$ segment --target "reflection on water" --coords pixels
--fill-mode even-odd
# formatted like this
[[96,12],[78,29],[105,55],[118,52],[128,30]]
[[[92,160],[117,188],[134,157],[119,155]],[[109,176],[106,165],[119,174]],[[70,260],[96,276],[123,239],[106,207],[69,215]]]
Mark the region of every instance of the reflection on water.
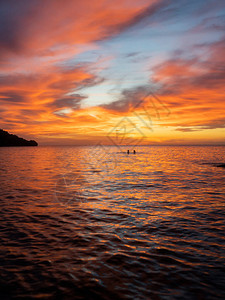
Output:
[[120,153],[116,147],[76,147],[0,148],[1,163],[0,168],[1,179],[0,202],[1,207],[0,224],[0,299],[183,299],[224,299],[225,295],[224,265],[225,259],[224,244],[225,220],[224,215],[225,183],[225,168],[217,168],[217,163],[225,163],[225,147],[194,147],[138,147],[136,155],[126,153],[127,147]]

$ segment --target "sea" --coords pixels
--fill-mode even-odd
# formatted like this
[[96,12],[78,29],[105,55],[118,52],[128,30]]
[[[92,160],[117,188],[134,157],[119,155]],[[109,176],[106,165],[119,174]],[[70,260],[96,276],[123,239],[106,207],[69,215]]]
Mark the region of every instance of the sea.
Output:
[[135,155],[132,147],[98,146],[52,146],[0,148],[0,299],[136,299],[225,299],[225,167],[225,146],[137,146]]

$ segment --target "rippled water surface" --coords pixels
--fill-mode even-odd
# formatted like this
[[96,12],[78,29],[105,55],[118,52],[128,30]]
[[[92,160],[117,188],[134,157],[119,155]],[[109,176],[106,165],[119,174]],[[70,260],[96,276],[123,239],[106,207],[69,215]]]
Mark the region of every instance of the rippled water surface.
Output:
[[28,147],[0,148],[0,299],[167,299],[225,299],[225,274],[224,270],[225,256],[225,209],[225,168],[218,165],[225,162],[225,147],[136,147],[137,153],[127,155],[125,147],[121,152],[115,147],[102,147]]

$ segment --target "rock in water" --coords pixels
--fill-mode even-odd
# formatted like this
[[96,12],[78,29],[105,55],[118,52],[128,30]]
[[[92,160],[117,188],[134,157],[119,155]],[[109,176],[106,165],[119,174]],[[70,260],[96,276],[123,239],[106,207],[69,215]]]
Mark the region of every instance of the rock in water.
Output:
[[218,164],[217,167],[220,167],[225,168],[225,164]]

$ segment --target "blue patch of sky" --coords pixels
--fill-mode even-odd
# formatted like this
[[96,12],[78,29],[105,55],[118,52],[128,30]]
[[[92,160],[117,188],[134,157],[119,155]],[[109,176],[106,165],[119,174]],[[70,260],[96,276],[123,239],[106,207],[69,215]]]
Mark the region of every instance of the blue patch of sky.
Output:
[[92,51],[86,51],[76,56],[74,60],[71,60],[67,63],[83,63],[89,65],[93,68],[93,64],[100,58],[109,58],[108,66],[97,70],[98,76],[106,79],[102,83],[92,87],[84,88],[81,90],[87,97],[82,104],[85,106],[99,105],[116,101],[120,98],[122,90],[129,89],[133,89],[139,86],[150,84],[151,69],[156,65],[172,57],[177,50],[182,50],[182,55],[188,59],[194,54],[193,47],[197,44],[216,41],[221,37],[221,32],[217,32],[213,35],[206,31],[192,31],[208,17],[218,15],[217,10],[211,13],[207,9],[201,15],[201,9],[213,1],[192,1],[182,0],[173,2],[168,6],[163,8],[153,15],[112,38],[98,42],[99,49]]

